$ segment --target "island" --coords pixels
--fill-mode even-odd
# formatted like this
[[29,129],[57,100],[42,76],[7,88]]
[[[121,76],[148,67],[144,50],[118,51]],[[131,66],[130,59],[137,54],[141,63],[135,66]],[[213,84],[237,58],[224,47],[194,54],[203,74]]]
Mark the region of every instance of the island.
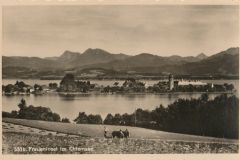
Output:
[[222,84],[206,83],[199,80],[174,79],[174,75],[169,73],[168,79],[159,80],[158,82],[147,87],[143,81],[132,78],[126,78],[124,82],[120,85],[119,81],[115,81],[112,85],[103,86],[96,83],[93,83],[89,80],[76,80],[76,79],[73,73],[67,73],[62,79],[59,84],[55,83],[49,83],[47,87],[47,85],[34,84],[33,86],[26,84],[22,81],[17,81],[13,84],[2,85],[2,94],[9,96],[16,95],[28,95],[32,94],[37,95],[42,95],[46,94],[55,93],[62,95],[90,94],[158,94],[185,93],[235,93],[236,91],[233,84],[226,83]]

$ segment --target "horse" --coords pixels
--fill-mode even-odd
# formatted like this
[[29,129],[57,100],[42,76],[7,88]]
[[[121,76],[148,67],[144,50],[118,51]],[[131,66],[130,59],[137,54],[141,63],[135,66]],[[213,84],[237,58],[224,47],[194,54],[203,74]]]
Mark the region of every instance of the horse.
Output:
[[123,132],[125,138],[129,138],[130,136],[130,134],[128,130],[127,129],[124,131]]
[[113,131],[112,134],[112,138],[116,138],[114,137],[121,138],[128,138],[130,134],[129,133],[127,129],[124,131],[119,130],[121,131]]
[[112,134],[112,138],[116,138],[114,137],[120,138],[124,138],[124,133],[120,131],[113,131]]

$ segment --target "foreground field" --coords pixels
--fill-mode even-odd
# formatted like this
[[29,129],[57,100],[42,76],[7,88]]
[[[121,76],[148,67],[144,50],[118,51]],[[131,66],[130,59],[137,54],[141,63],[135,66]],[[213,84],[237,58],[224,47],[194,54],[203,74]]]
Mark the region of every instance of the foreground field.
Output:
[[126,128],[129,130],[130,134],[130,138],[134,138],[151,139],[167,140],[195,142],[205,142],[234,143],[238,143],[238,140],[226,139],[222,138],[218,138],[199,136],[190,135],[174,133],[159,131],[154,130],[135,127],[121,126],[104,125],[100,125],[78,124],[65,123],[51,122],[43,121],[31,120],[19,119],[7,118],[3,118],[3,122],[21,125],[30,127],[40,129],[51,131],[68,134],[75,135],[77,135],[89,137],[103,137],[104,126],[107,126],[110,132],[114,130],[118,130],[120,129],[125,130]]
[[[3,154],[149,154],[172,153],[238,153],[238,145],[237,140],[218,139],[207,137],[194,136],[156,131],[132,127],[127,127],[132,134],[131,138],[126,139],[110,138],[103,138],[102,135],[103,126],[95,125],[82,125],[58,123],[54,122],[37,121],[13,119],[3,119],[2,125],[3,133],[3,138],[2,149]],[[108,126],[110,130],[122,128],[119,126]]]
[[111,139],[99,138],[77,137],[62,136],[46,135],[33,134],[21,133],[3,132],[3,154],[145,154],[176,153],[238,153],[238,144],[205,143],[197,142],[191,142],[169,141],[165,140],[133,139]]

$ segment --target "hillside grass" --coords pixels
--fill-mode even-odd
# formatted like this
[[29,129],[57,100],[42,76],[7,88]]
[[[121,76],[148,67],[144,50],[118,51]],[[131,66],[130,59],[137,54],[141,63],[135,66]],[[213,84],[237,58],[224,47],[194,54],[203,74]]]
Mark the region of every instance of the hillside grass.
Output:
[[63,133],[73,135],[78,135],[84,137],[86,137],[103,138],[104,126],[106,126],[109,130],[109,132],[116,130],[122,129],[123,130],[127,129],[130,133],[130,138],[133,139],[153,139],[173,141],[194,142],[198,142],[219,143],[238,143],[239,141],[234,139],[216,138],[211,137],[197,136],[184,134],[174,133],[159,131],[148,129],[136,127],[123,126],[105,125],[80,124],[67,123],[55,122],[42,121],[34,120],[19,119],[9,118],[3,118],[3,122],[15,124],[34,128]]
[[[232,144],[210,143],[193,142],[175,141],[171,141],[155,139],[115,139],[79,137],[58,136],[48,135],[38,135],[22,133],[18,133],[4,132],[3,135],[3,154],[155,154],[194,153],[238,153],[238,144]],[[29,147],[36,148],[57,148],[53,151],[39,151],[29,150]],[[14,147],[19,147],[19,146],[23,147],[27,150],[18,152],[19,151],[14,150]],[[81,150],[71,149],[73,148],[88,149],[86,150]],[[59,148],[67,148],[64,152]]]

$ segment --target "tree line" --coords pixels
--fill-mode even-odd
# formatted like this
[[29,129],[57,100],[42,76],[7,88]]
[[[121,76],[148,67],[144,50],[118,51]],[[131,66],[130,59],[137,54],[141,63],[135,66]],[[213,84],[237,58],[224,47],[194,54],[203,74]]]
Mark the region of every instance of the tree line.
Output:
[[22,98],[19,104],[18,103],[19,110],[17,111],[11,111],[10,113],[8,112],[3,111],[2,113],[2,117],[13,118],[26,119],[37,120],[52,121],[59,122],[70,123],[69,119],[67,118],[65,118],[61,119],[59,115],[59,114],[52,112],[50,108],[46,107],[39,106],[35,107],[36,106],[30,105],[28,106],[25,100],[23,99]]
[[196,135],[231,138],[239,138],[239,119],[238,121],[239,113],[239,99],[235,95],[229,96],[226,94],[221,95],[212,100],[209,99],[207,94],[203,94],[200,98],[196,99],[179,99],[174,102],[166,107],[161,105],[150,111],[139,108],[134,113],[130,114],[125,113],[121,115],[119,114],[111,115],[113,114],[108,114],[104,121],[104,124],[117,125],[122,125],[135,126],[178,133],[192,134]]

